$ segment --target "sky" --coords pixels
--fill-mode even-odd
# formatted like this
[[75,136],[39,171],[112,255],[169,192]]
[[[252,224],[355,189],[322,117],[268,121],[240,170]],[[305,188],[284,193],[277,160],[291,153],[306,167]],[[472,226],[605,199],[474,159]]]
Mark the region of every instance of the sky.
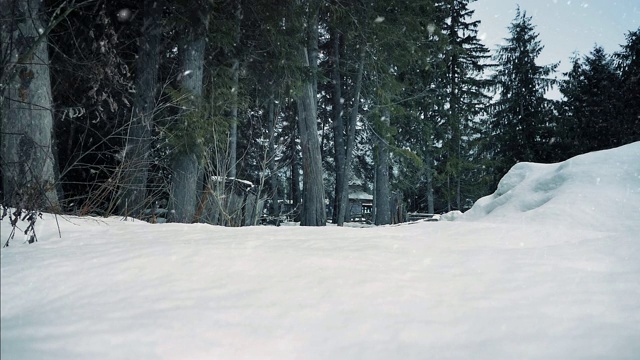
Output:
[[[444,214],[447,220],[365,228],[337,227],[264,226],[229,228],[200,224],[150,224],[140,221],[124,221],[120,217],[100,218],[44,215],[35,225],[39,242],[27,245],[21,230],[8,247],[0,249],[0,359],[14,359],[157,359],[214,360],[263,359],[347,360],[428,359],[458,360],[639,359],[640,350],[640,251],[638,215],[640,208],[640,141],[619,148],[585,154],[557,164],[518,163],[505,175],[495,193],[479,200],[468,212]],[[8,217],[0,221],[0,232],[3,243],[11,231]]]
[[[561,61],[557,75],[570,69],[570,59],[575,52],[584,55],[588,54],[596,44],[602,46],[608,54],[620,50],[620,45],[625,43],[625,34],[640,27],[640,0],[611,1],[607,0],[478,0],[470,4],[470,8],[475,10],[474,18],[482,21],[479,30],[479,35],[489,49],[494,50],[508,35],[508,27],[515,17],[517,5],[531,17],[544,49],[538,60],[539,66]],[[549,97],[557,98],[561,95],[555,90]]]

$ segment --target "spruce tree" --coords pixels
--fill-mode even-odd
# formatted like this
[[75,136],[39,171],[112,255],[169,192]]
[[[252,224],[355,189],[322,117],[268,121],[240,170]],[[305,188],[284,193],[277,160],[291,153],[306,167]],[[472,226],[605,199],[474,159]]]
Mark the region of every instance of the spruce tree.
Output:
[[620,143],[624,144],[636,141],[640,141],[640,27],[637,30],[629,32],[626,36],[626,42],[620,51],[614,54],[617,71],[619,71],[621,78],[621,105],[624,112],[619,120],[621,121],[620,134]]
[[529,16],[518,8],[515,18],[509,27],[510,36],[506,40],[506,44],[499,47],[496,55],[497,69],[492,78],[499,92],[499,100],[492,104],[491,129],[494,141],[492,151],[496,159],[494,183],[515,163],[523,161],[541,161],[549,139],[545,139],[541,136],[549,126],[550,101],[545,98],[545,93],[556,81],[550,77],[559,64],[539,66],[535,63],[543,48]]
[[620,99],[621,95],[621,81],[615,69],[613,59],[607,55],[602,47],[597,46],[581,60],[574,57],[571,71],[565,74],[567,78],[562,82],[560,89],[565,98],[563,105],[563,142],[568,156],[609,148],[621,145],[622,125],[623,117]]
[[448,41],[444,55],[446,70],[444,82],[448,110],[443,122],[446,128],[444,141],[443,156],[440,166],[446,179],[446,196],[448,210],[462,209],[462,186],[472,184],[463,184],[463,178],[468,177],[467,171],[471,169],[470,140],[473,138],[470,133],[473,129],[473,122],[478,116],[489,99],[485,92],[488,88],[490,82],[482,77],[485,69],[489,66],[486,61],[490,58],[489,51],[481,42],[478,36],[478,30],[479,20],[470,20],[475,12],[469,9],[468,4],[476,0],[444,0],[441,5],[441,11],[446,18],[443,24],[443,29]]

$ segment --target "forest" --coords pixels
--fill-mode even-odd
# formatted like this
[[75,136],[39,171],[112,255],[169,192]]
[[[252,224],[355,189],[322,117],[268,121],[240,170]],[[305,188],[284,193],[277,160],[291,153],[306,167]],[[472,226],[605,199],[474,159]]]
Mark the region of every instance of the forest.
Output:
[[[582,153],[611,148],[640,140],[640,28],[628,32],[618,51],[610,54],[597,45],[587,54],[575,54],[570,72],[557,74],[558,64],[537,64],[544,46],[526,9],[518,9],[505,43],[494,50],[482,45],[469,0],[137,0],[0,0],[0,166],[2,204],[7,207],[80,215],[143,217],[163,213],[168,222],[204,222],[232,226],[257,224],[262,214],[289,214],[304,227],[350,222],[349,195],[355,191],[372,195],[371,223],[383,225],[398,221],[398,212],[442,213],[454,210],[465,211],[479,198],[494,191],[500,178],[517,162],[558,162]],[[544,96],[551,88],[560,89],[561,101]],[[245,220],[233,220],[241,212]]]

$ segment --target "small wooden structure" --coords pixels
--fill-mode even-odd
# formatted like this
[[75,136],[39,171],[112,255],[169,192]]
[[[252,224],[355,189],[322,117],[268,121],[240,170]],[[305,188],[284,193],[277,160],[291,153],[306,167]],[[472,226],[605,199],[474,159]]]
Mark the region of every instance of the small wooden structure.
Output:
[[373,195],[369,194],[360,186],[351,186],[349,195],[348,196],[348,205],[346,221],[353,222],[366,222],[372,220],[373,200]]

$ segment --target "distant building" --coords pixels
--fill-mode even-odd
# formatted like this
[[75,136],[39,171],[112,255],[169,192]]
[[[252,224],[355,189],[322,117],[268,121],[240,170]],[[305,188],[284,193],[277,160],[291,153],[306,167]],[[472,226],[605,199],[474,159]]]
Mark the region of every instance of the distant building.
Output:
[[349,187],[347,221],[372,221],[373,196],[365,191],[363,186],[359,185],[350,185]]

